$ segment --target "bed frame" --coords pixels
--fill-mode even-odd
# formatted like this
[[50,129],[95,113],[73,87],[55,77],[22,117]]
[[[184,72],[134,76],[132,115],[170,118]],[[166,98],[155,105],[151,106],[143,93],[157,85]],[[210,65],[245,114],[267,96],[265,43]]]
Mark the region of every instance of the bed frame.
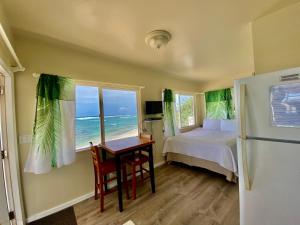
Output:
[[189,156],[177,153],[168,152],[166,158],[168,163],[172,161],[179,162],[186,164],[190,166],[194,166],[204,168],[209,170],[220,174],[225,175],[227,181],[236,183],[237,182],[237,178],[235,174],[233,172],[226,169],[214,162],[202,159]]

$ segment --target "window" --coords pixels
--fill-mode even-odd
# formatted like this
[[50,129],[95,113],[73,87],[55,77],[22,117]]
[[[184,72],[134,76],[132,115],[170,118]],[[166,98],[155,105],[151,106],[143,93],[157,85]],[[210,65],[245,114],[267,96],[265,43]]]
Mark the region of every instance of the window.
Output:
[[175,105],[176,117],[176,121],[180,129],[181,128],[182,128],[195,125],[195,116],[194,99],[194,95],[178,94],[179,93],[175,94]]
[[101,129],[100,128],[100,119],[99,96],[99,91],[97,87],[85,86],[76,86],[76,116],[75,120],[76,128],[76,149],[85,148],[83,147],[88,147],[90,140],[95,144],[99,144],[100,142]]
[[107,89],[103,89],[103,98],[104,118],[105,140],[111,140],[116,139],[133,136],[138,136],[138,129],[137,106],[137,100],[136,91],[120,90]]
[[82,149],[88,147],[91,140],[94,144],[98,144],[102,141],[106,141],[134,136],[137,136],[139,132],[139,119],[138,112],[140,111],[138,102],[139,96],[139,91],[127,89],[118,89],[102,86],[92,86],[76,85],[76,149]]

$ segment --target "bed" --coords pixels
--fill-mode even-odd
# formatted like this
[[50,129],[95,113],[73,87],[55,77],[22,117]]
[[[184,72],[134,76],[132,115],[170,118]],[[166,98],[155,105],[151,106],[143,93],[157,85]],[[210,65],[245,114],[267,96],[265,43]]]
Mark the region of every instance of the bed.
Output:
[[227,180],[232,182],[236,182],[237,174],[237,151],[236,142],[237,134],[235,121],[228,121],[230,120],[223,121],[223,127],[222,124],[222,120],[205,120],[203,128],[197,128],[191,131],[167,138],[165,142],[163,152],[168,162],[174,161],[183,163],[192,166],[200,167],[225,175]]

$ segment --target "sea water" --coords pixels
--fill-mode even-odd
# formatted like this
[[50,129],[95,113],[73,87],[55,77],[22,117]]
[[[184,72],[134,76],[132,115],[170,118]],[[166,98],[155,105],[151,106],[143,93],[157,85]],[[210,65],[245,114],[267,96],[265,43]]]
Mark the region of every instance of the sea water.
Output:
[[[126,136],[134,136],[138,135],[137,131],[138,127],[138,123],[137,116],[133,115],[119,115],[115,116],[104,116],[105,132],[105,139],[106,141],[120,138]],[[83,117],[81,118],[76,118],[76,149],[80,148],[87,147],[91,141],[95,144],[100,143],[100,117]]]

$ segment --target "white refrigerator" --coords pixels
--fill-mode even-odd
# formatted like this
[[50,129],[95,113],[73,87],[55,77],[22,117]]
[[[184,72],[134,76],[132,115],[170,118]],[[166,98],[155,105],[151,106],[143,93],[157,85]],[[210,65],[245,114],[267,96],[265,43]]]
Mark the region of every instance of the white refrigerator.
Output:
[[258,75],[235,81],[235,96],[236,108],[239,124],[238,153],[239,179],[240,211],[240,225],[300,225],[300,74],[300,67],[291,69]]

